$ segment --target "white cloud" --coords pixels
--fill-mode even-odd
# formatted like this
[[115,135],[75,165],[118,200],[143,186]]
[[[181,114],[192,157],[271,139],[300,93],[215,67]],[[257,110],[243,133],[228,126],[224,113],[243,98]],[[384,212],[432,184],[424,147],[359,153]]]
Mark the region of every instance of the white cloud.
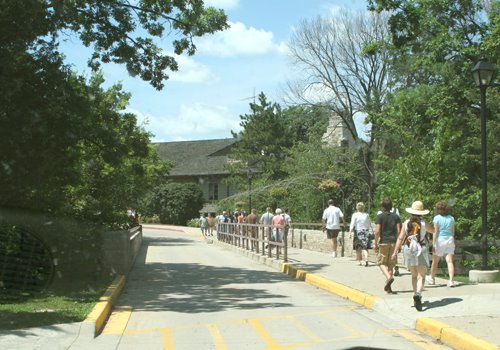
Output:
[[273,33],[269,31],[261,30],[251,27],[246,27],[242,22],[229,22],[230,28],[224,31],[213,34],[199,39],[196,44],[200,52],[211,55],[224,57],[242,55],[258,55],[267,54],[271,52],[282,52],[284,44],[275,44],[273,41]]
[[136,114],[138,118],[138,123],[154,134],[153,141],[158,142],[166,140],[170,141],[193,140],[224,138],[232,137],[229,130],[238,131],[242,128],[239,125],[239,118],[235,118],[234,113],[224,106],[210,106],[197,103],[191,105],[181,105],[180,110],[177,115],[170,115],[156,116],[149,114],[144,114],[139,111],[130,108],[126,111]]
[[236,8],[239,4],[239,0],[205,0],[204,3],[206,7],[211,6],[217,8],[221,8],[225,10],[230,9]]
[[176,55],[175,58],[179,65],[179,70],[170,74],[170,80],[175,81],[187,83],[206,83],[211,82],[217,79],[215,75],[209,67],[194,60],[188,57]]

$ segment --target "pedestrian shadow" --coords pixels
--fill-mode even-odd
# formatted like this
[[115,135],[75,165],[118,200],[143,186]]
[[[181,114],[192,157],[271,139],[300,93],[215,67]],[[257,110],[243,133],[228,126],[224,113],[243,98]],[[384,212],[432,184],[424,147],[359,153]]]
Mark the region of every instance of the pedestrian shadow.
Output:
[[436,308],[445,306],[463,301],[463,299],[454,297],[455,298],[444,298],[440,300],[432,301],[424,301],[423,303],[424,311],[428,309]]

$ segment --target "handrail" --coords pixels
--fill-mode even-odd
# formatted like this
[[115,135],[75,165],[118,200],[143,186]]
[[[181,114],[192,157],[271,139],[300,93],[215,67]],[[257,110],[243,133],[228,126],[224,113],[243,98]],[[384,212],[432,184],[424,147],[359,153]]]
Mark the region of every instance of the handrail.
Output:
[[[270,259],[274,255],[276,259],[280,259],[281,249],[283,249],[283,259],[286,263],[288,260],[288,242],[287,238],[288,228],[283,225],[267,225],[259,224],[237,223],[217,223],[217,237],[219,241],[236,246],[241,247],[247,250],[254,251],[258,254],[267,255]],[[273,239],[273,234],[274,230],[283,231],[283,241]]]

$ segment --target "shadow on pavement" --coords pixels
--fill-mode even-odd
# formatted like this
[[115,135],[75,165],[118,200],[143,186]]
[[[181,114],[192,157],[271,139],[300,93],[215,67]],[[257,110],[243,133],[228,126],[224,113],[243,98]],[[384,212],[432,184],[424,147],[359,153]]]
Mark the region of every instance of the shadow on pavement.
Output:
[[144,237],[144,245],[149,246],[177,246],[192,245],[196,243],[191,239],[176,238],[154,237]]
[[[185,313],[215,312],[228,309],[257,309],[273,307],[287,307],[292,305],[283,301],[284,295],[269,293],[263,286],[273,283],[301,283],[285,275],[273,272],[240,268],[211,266],[195,263],[145,263],[147,251],[149,246],[178,245],[190,244],[191,240],[164,238],[158,239],[147,239],[128,278],[127,285],[118,303],[130,306],[137,311],[171,311]],[[260,283],[263,287],[259,288]]]
[[435,301],[430,302],[428,301],[424,301],[423,306],[425,307],[424,311],[428,309],[446,306],[451,304],[456,303],[463,301],[463,299],[461,298],[443,298],[443,299]]

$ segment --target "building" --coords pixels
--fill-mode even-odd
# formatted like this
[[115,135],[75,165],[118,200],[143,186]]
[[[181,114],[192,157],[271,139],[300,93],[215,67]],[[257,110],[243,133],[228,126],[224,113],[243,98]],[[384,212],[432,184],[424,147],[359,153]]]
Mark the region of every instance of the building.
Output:
[[[173,161],[174,165],[170,172],[168,179],[176,182],[195,183],[199,184],[203,192],[203,196],[205,204],[202,210],[203,213],[215,212],[217,208],[217,202],[222,199],[232,196],[236,193],[235,189],[225,184],[223,180],[230,175],[229,171],[225,169],[225,166],[230,160],[228,156],[232,148],[238,140],[235,138],[220,139],[155,143],[160,159]],[[329,124],[322,138],[323,144],[327,147],[352,147],[354,143],[353,139],[342,120],[339,116],[332,116],[329,120]]]
[[205,203],[202,212],[207,213],[216,211],[216,205],[217,201],[235,194],[235,190],[222,182],[229,175],[229,171],[225,169],[225,164],[229,162],[228,155],[232,147],[238,140],[234,138],[220,139],[155,143],[160,159],[173,161],[174,165],[170,172],[168,178],[176,182],[195,183],[199,184],[203,192]]
[[355,142],[345,123],[340,116],[334,115],[329,118],[329,123],[326,132],[323,134],[322,139],[323,144],[327,147],[355,147]]

